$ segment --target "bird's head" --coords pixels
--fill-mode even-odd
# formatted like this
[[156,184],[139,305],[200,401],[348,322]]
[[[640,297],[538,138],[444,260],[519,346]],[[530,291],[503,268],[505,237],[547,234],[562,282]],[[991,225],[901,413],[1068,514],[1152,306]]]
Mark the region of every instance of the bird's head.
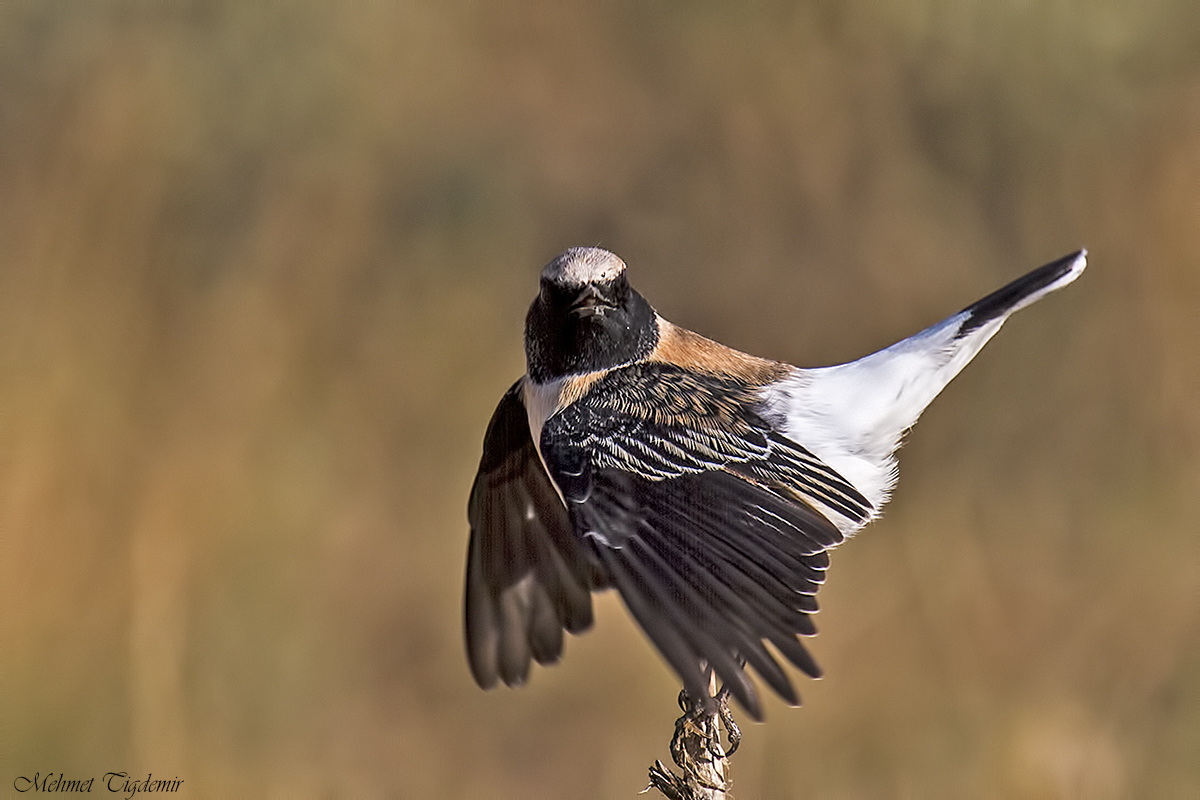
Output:
[[541,382],[630,363],[648,355],[657,343],[658,329],[656,314],[646,300],[628,284],[624,262],[613,253],[599,248],[579,247],[569,249],[551,261],[542,271],[539,294],[530,307],[526,322],[525,343],[529,375],[536,381]]

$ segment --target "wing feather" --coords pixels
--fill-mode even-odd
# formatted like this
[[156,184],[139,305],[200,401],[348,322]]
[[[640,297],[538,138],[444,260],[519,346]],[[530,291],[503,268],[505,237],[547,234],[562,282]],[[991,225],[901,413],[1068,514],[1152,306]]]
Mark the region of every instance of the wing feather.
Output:
[[485,435],[484,450],[467,509],[471,532],[468,549],[464,605],[464,624],[467,655],[473,677],[482,688],[492,688],[498,681],[517,686],[527,681],[531,661],[551,664],[561,656],[564,630],[577,634],[592,625],[591,590],[603,583],[575,535],[566,509],[553,487],[533,445],[518,381],[501,400]]
[[800,701],[788,678],[764,643],[769,641],[792,665],[813,676],[821,671],[797,637],[816,633],[811,621],[816,586],[809,560],[818,554],[816,540],[834,536],[824,531],[812,537],[799,535],[808,528],[833,528],[826,519],[765,488],[722,469],[658,481],[618,470],[596,471],[588,501],[571,506],[575,525],[613,572],[615,583],[631,613],[688,687],[702,684],[705,669],[711,667],[743,707],[755,718],[761,718],[761,703],[742,665],[747,664],[784,700],[795,705]]
[[757,388],[661,363],[618,368],[597,379],[587,392],[550,416],[541,429],[540,460],[528,430],[520,382],[502,400],[490,426],[469,510],[472,528],[465,603],[468,653],[474,676],[481,686],[524,683],[532,662],[551,663],[562,653],[562,630],[580,631],[592,623],[591,591],[611,585],[618,590],[628,610],[695,698],[706,698],[710,669],[753,717],[762,718],[761,701],[744,667],[749,666],[787,703],[800,700],[777,656],[814,678],[822,672],[798,637],[815,635],[816,594],[828,564],[827,550],[843,540],[842,532],[818,507],[855,519],[868,517],[870,505],[847,481],[805,449],[777,431],[769,405]]
[[587,394],[550,417],[542,429],[540,447],[568,499],[585,499],[587,469],[617,468],[657,481],[729,467],[756,481],[795,493],[801,504],[814,501],[854,521],[867,520],[872,506],[853,486],[805,448],[783,435],[771,421],[776,415],[761,387],[747,386],[732,379],[686,371],[676,366],[657,362],[631,365],[611,371],[596,381]]

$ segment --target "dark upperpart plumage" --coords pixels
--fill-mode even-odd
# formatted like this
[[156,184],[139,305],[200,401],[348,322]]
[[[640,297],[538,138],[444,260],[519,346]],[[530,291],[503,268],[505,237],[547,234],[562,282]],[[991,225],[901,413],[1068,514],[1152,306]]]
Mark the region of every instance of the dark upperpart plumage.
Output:
[[561,656],[564,630],[579,634],[592,624],[591,592],[616,587],[629,611],[693,696],[707,699],[710,668],[751,715],[761,719],[761,703],[744,667],[748,664],[786,702],[800,702],[773,651],[812,677],[821,671],[798,637],[814,635],[815,596],[829,562],[828,551],[875,517],[888,497],[896,476],[894,453],[904,431],[1014,311],[1073,281],[1085,268],[1084,252],[1057,260],[912,337],[850,364],[806,370],[740,353],[668,323],[629,285],[622,260],[599,248],[573,248],[547,264],[526,322],[527,373],[506,392],[489,425],[468,509],[471,532],[466,574],[465,627],[469,665],[479,686],[523,684],[532,662],[551,664]]

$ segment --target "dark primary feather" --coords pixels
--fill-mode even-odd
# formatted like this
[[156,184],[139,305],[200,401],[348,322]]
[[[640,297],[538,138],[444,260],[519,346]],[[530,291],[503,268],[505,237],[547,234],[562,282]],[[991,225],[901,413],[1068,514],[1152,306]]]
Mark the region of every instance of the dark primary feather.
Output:
[[706,668],[711,667],[744,707],[757,719],[762,707],[742,665],[749,664],[786,702],[797,703],[797,694],[766,643],[807,674],[820,675],[820,669],[796,636],[814,634],[815,595],[829,560],[824,550],[842,541],[841,531],[811,505],[816,500],[856,521],[869,515],[870,503],[843,478],[803,448],[778,433],[756,387],[662,363],[642,363],[616,369],[599,379],[587,394],[547,420],[540,440],[548,469],[567,498],[576,533],[587,538],[630,611],[694,696],[705,696]]
[[761,703],[744,667],[748,664],[785,702],[798,703],[798,697],[776,653],[812,677],[821,671],[798,637],[814,634],[815,595],[828,565],[827,549],[843,540],[839,529],[811,505],[814,499],[854,520],[866,517],[871,505],[836,472],[776,431],[756,387],[663,364],[642,363],[618,368],[597,381],[583,397],[550,417],[543,429],[541,450],[554,481],[568,502],[565,507],[533,448],[519,381],[501,401],[486,435],[484,453],[470,503],[471,541],[467,567],[466,634],[471,670],[480,686],[523,683],[532,660],[547,664],[561,654],[563,629],[577,633],[591,623],[590,590],[615,585],[634,618],[695,697],[707,697],[707,670],[711,668],[748,712],[761,719]]
[[803,505],[727,471],[717,470],[658,481],[608,468],[595,473],[589,501],[571,507],[577,530],[590,535],[592,548],[603,562],[631,613],[696,698],[706,696],[706,665],[711,667],[747,711],[757,719],[763,715],[758,697],[741,664],[746,661],[789,704],[799,702],[793,686],[764,642],[768,642],[798,668],[815,677],[821,671],[796,636],[816,633],[809,615],[817,610],[813,597],[829,561],[818,541],[840,541],[835,527]]
[[493,416],[485,436],[483,456],[467,508],[471,531],[468,553],[464,610],[467,653],[472,673],[479,686],[490,689],[499,678],[509,685],[519,685],[526,680],[531,659],[543,664],[555,662],[562,653],[562,631],[579,632],[592,625],[591,590],[602,583],[580,547],[564,505],[553,488],[533,446],[518,382],[506,393]]

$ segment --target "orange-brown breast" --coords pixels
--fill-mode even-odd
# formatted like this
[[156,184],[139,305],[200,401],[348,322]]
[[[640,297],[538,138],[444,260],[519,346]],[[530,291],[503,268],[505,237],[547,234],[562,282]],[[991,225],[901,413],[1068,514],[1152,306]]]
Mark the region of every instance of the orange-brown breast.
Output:
[[658,344],[646,360],[675,364],[685,368],[720,376],[728,376],[750,385],[764,385],[781,379],[789,374],[792,368],[782,363],[745,354],[659,318],[660,334]]
[[560,410],[574,403],[586,393],[596,381],[608,374],[609,370],[603,370],[570,377],[565,380],[560,391],[556,410]]

